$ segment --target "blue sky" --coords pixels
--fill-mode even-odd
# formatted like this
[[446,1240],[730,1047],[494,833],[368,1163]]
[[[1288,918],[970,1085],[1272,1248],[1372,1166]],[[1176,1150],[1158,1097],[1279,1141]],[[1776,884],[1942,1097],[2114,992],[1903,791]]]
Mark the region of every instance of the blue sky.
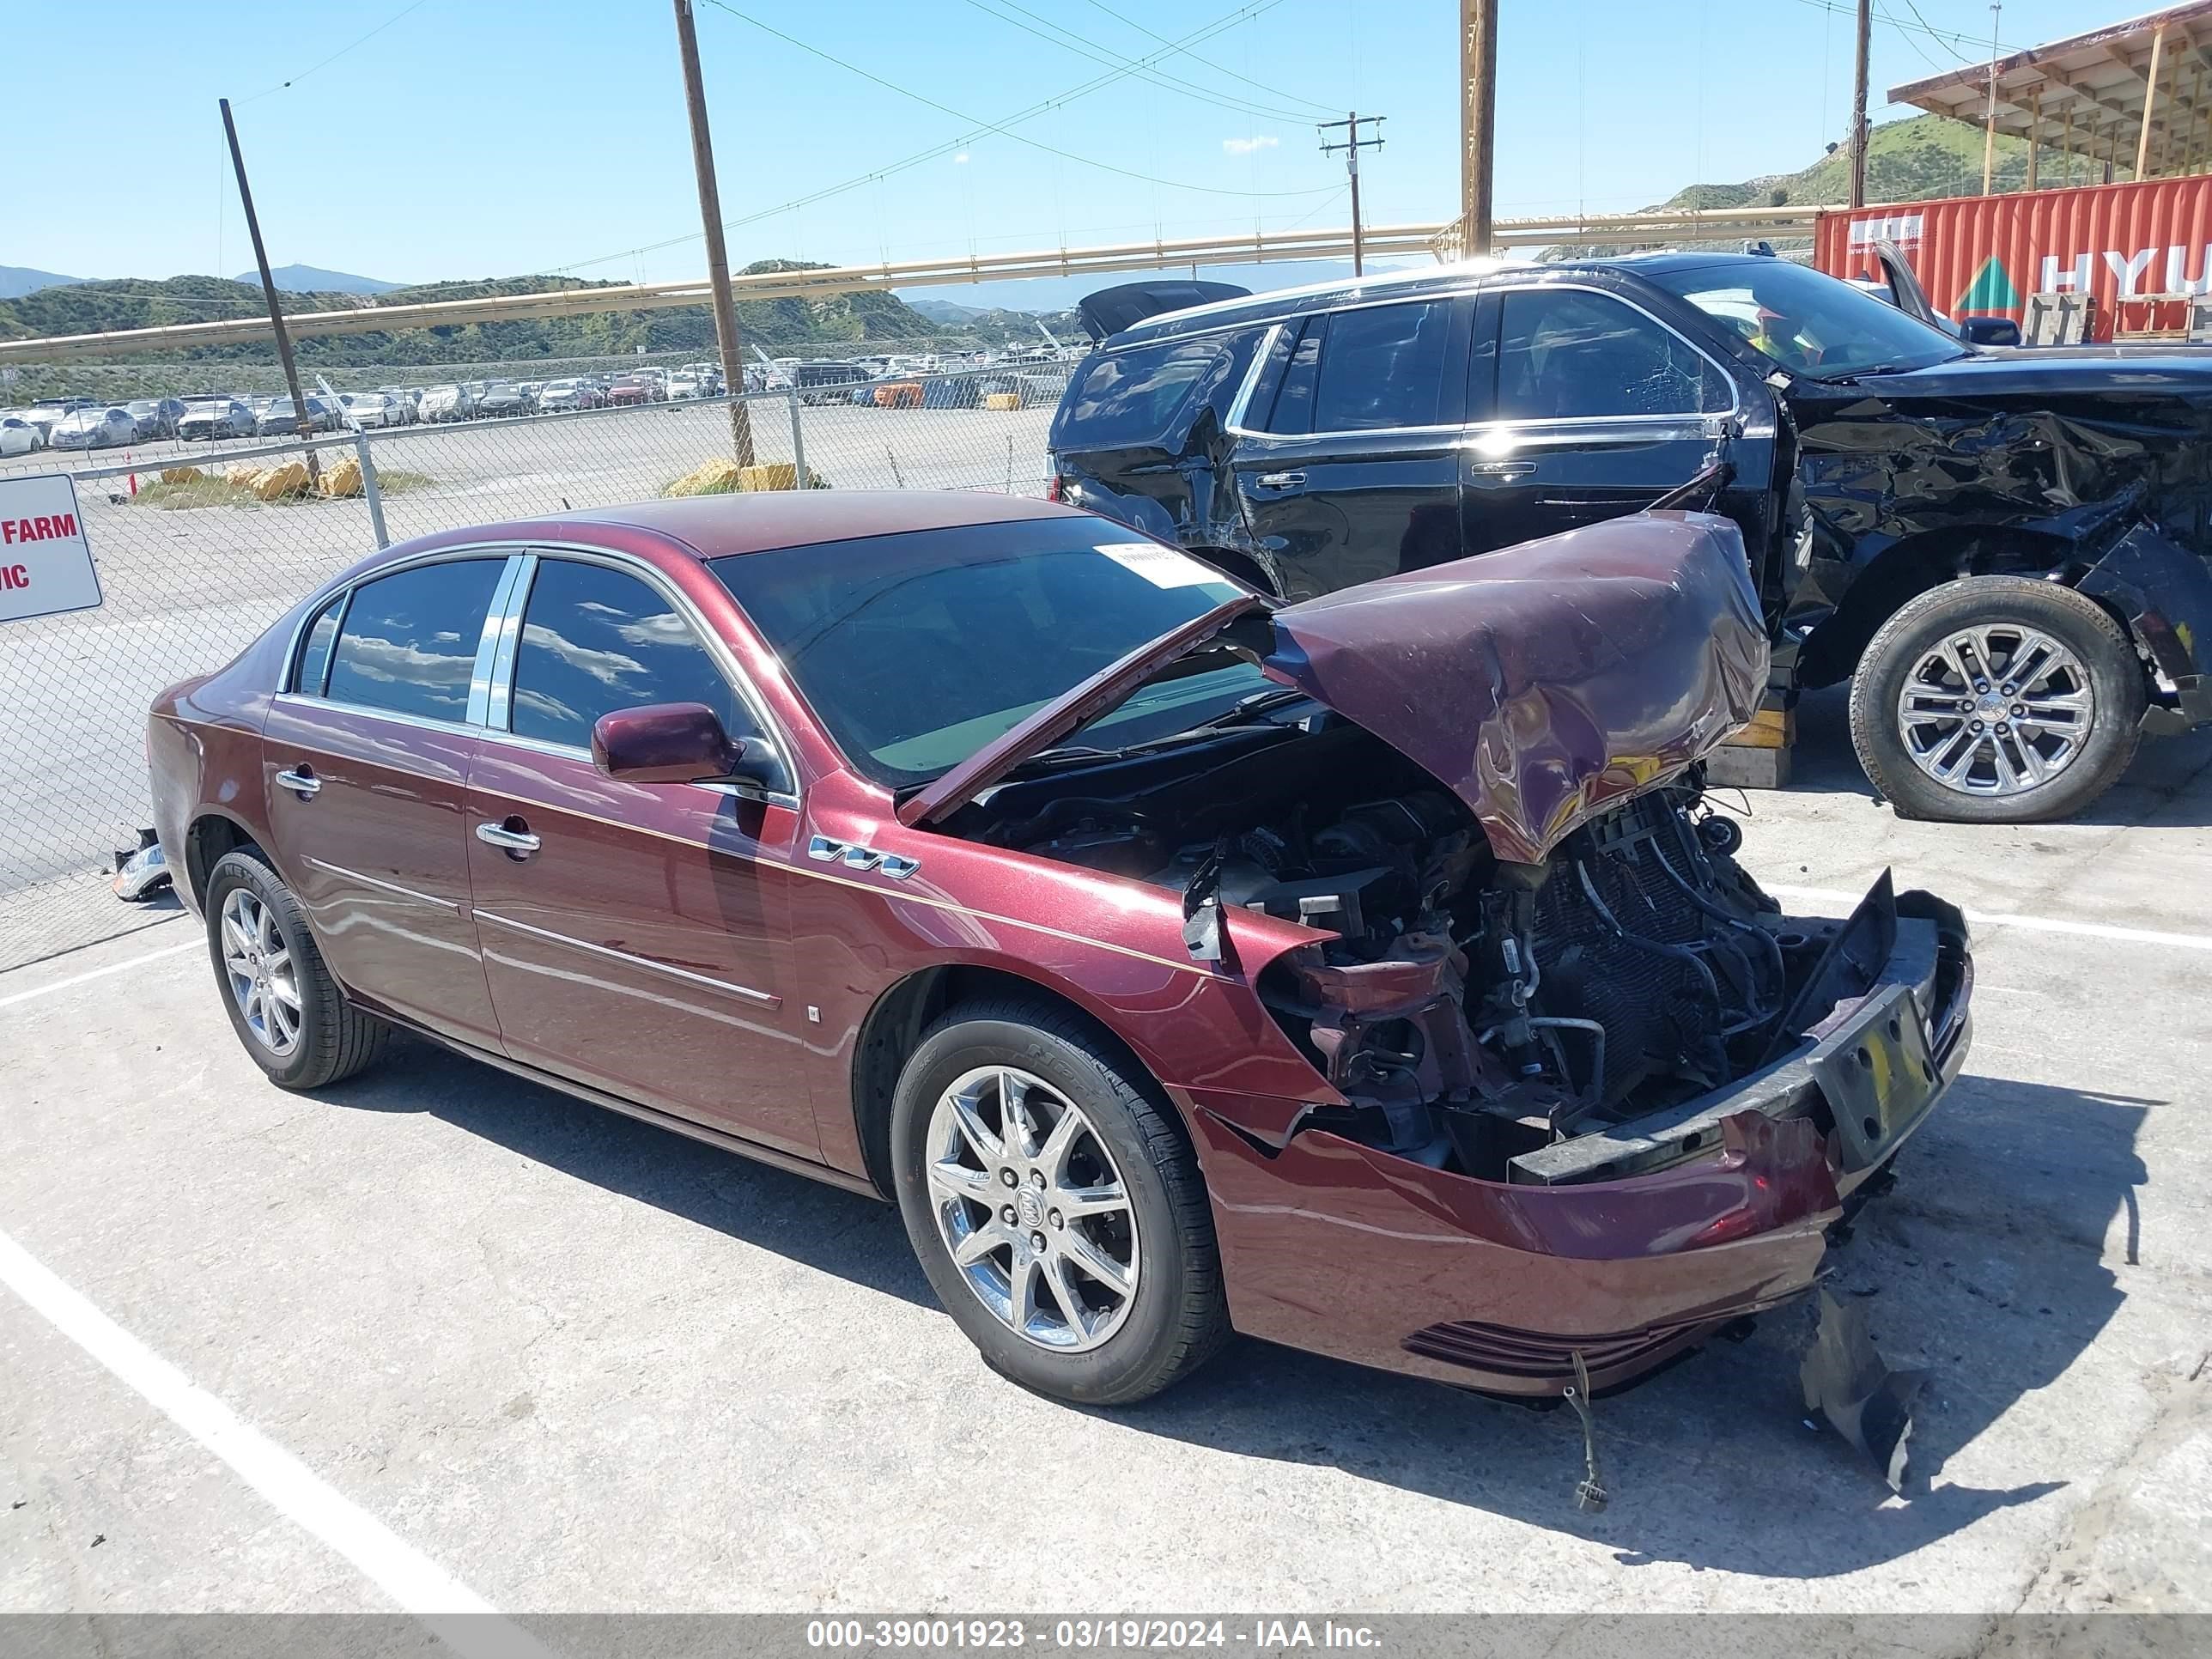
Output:
[[[368,0],[343,7],[221,0],[182,15],[173,0],[9,0],[0,35],[16,64],[4,125],[28,139],[0,174],[0,262],[90,276],[244,271],[252,261],[227,169],[216,98],[233,97],[272,258],[408,281],[557,270],[624,281],[689,277],[704,270],[670,4],[665,0]],[[1313,122],[1352,107],[1388,114],[1387,147],[1362,167],[1370,223],[1443,219],[1456,210],[1457,99],[1455,0],[730,0],[744,18],[699,0],[700,38],[720,165],[734,262],[775,255],[846,263],[1346,222],[1341,160],[1320,156]],[[1503,0],[1497,198],[1500,215],[1641,207],[1693,179],[1729,180],[1804,166],[1844,131],[1850,89],[1850,0]],[[1875,93],[1986,52],[1931,37],[1920,25],[1986,42],[1993,20],[1979,0],[1878,0],[1872,67]],[[2074,0],[2010,0],[1998,33],[2009,48],[2081,30],[2108,15]],[[998,133],[978,129],[1065,94],[1224,19],[1229,25],[1143,76],[1127,75]],[[39,151],[66,133],[96,148],[66,157]],[[789,205],[858,178],[858,187]]]

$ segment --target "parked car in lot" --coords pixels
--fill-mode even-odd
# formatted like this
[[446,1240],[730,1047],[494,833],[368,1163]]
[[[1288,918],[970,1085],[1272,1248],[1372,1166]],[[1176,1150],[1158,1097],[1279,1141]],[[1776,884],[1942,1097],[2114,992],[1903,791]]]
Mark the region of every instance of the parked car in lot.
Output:
[[526,415],[532,411],[531,401],[521,387],[514,382],[496,381],[489,383],[477,400],[476,412],[484,417],[508,417]]
[[1291,605],[1253,592],[1182,551],[1086,513],[983,494],[795,492],[664,501],[447,532],[371,556],[295,606],[229,665],[161,694],[148,732],[158,836],[246,1053],[281,1086],[313,1089],[362,1069],[397,1025],[629,1115],[896,1204],[938,1297],[995,1368],[1046,1395],[1095,1406],[1142,1399],[1193,1368],[1234,1328],[1374,1366],[1509,1394],[1556,1397],[1585,1363],[1591,1387],[1617,1387],[1814,1281],[1826,1228],[1876,1186],[1965,1060],[1971,964],[1958,911],[1882,879],[1845,923],[1785,917],[1733,858],[1741,832],[1703,799],[1700,759],[1758,701],[1765,637],[1737,528],[1716,514],[1650,514]]
[[422,389],[398,386],[384,386],[375,389],[388,400],[391,424],[405,425],[416,423],[419,418],[417,409]]
[[538,405],[542,412],[561,412],[604,406],[605,396],[594,383],[583,379],[567,379],[549,382],[539,397]]
[[36,400],[23,411],[23,417],[39,429],[43,439],[51,443],[53,428],[69,415],[97,406],[87,398],[54,398]]
[[661,400],[659,387],[653,380],[642,376],[624,375],[615,380],[607,390],[607,402],[611,406],[637,405]]
[[177,421],[181,417],[185,405],[180,398],[167,397],[156,399],[135,399],[124,405],[135,422],[137,441],[144,442],[175,438]]
[[[1093,295],[1083,308],[1104,342],[1071,380],[1048,438],[1061,496],[1186,546],[1244,579],[1295,599],[1640,510],[1717,465],[1705,501],[1741,527],[1772,643],[1776,697],[1849,679],[1853,743],[1870,778],[1901,815],[1987,822],[2039,821],[2078,811],[2121,775],[2144,732],[2179,731],[2212,720],[2203,642],[2212,631],[2212,361],[1983,350],[1926,325],[1845,283],[1771,257],[1675,253],[1533,267],[1478,264],[1212,303],[1149,316],[1143,283]],[[1166,305],[1187,305],[1188,283],[1159,284]]]
[[0,412],[0,457],[19,456],[33,453],[46,447],[46,437],[38,426],[15,411]]
[[85,408],[64,416],[53,423],[47,438],[48,446],[55,449],[90,449],[127,446],[137,440],[137,424],[125,407]]
[[[271,398],[257,416],[256,434],[261,436],[282,436],[295,434],[300,429],[300,415],[289,396]],[[304,408],[309,432],[331,432],[337,430],[343,422],[335,404],[311,393],[304,398]]]
[[455,383],[428,387],[422,394],[417,410],[421,421],[427,422],[448,422],[467,419],[477,412],[476,397],[465,386]]
[[354,424],[363,428],[379,428],[398,424],[394,402],[380,392],[353,392],[341,394],[339,401]]
[[205,441],[254,435],[258,427],[258,417],[253,410],[244,402],[231,397],[189,398],[177,424],[177,435],[181,441]]
[[791,376],[803,404],[841,404],[849,403],[851,388],[871,380],[867,370],[856,362],[840,361],[819,361],[798,363]]

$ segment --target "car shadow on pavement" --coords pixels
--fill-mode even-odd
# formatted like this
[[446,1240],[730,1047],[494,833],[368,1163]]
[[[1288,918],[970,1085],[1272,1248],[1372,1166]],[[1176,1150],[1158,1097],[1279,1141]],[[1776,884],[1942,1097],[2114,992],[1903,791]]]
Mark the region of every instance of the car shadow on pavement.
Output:
[[[1612,1506],[1595,1516],[1577,1512],[1571,1495],[1583,1472],[1581,1431],[1571,1412],[1534,1409],[1246,1340],[1155,1401],[1103,1414],[1127,1428],[1246,1457],[1306,1463],[1611,1545],[1622,1565],[1671,1561],[1744,1573],[1819,1578],[1892,1562],[2003,1509],[2034,1502],[2063,1486],[2069,1451],[2045,1434],[2016,1431],[1977,1445],[2009,1408],[2078,1363],[2123,1300],[2103,1248],[2118,1217],[2114,1254],[2132,1261],[2141,1249],[2135,1191],[2147,1178],[2134,1143],[2144,1115],[2164,1103],[1968,1074],[1901,1158],[1899,1186],[1869,1208],[1829,1258],[1828,1286],[1840,1297],[1865,1297],[1876,1343],[1892,1365],[1928,1365],[1903,1501],[1832,1431],[1808,1422],[1797,1375],[1814,1316],[1805,1302],[1766,1315],[1744,1341],[1716,1340],[1638,1388],[1596,1402],[1597,1448]],[[363,1110],[424,1111],[547,1166],[864,1287],[927,1307],[933,1302],[894,1208],[716,1150],[410,1041],[373,1074],[325,1092],[333,1103]]]
[[2163,1103],[1967,1076],[1901,1159],[1899,1186],[1859,1216],[1850,1240],[1830,1252],[1827,1285],[1839,1298],[1864,1297],[1876,1343],[1891,1365],[1927,1365],[1904,1499],[1893,1498],[1880,1474],[1830,1430],[1808,1423],[1797,1371],[1815,1316],[1804,1301],[1765,1316],[1745,1341],[1716,1340],[1660,1375],[1595,1405],[1597,1449],[1611,1506],[1596,1516],[1577,1511],[1572,1494],[1584,1473],[1582,1430],[1571,1411],[1534,1409],[1248,1341],[1167,1395],[1117,1416],[1133,1428],[1247,1456],[1308,1463],[1613,1546],[1621,1565],[1670,1562],[1750,1574],[1815,1579],[1893,1562],[1989,1516],[2057,1492],[2080,1459],[2040,1434],[2020,1431],[1978,1444],[2008,1409],[2077,1364],[2123,1297],[2101,1250],[2116,1216],[2115,1255],[2131,1255],[2136,1240],[2135,1188],[2147,1178],[2133,1145],[2145,1112]]
[[357,1110],[424,1112],[554,1170],[874,1291],[917,1304],[936,1305],[894,1206],[724,1151],[519,1078],[410,1036],[402,1036],[381,1064],[360,1078],[318,1091],[317,1098]]

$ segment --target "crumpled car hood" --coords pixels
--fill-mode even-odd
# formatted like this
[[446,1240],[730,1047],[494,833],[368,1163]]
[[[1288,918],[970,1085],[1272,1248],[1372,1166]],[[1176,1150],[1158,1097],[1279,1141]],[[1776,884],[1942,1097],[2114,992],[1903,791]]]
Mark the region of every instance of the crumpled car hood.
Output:
[[1765,685],[1769,649],[1739,532],[1729,520],[1703,514],[1650,512],[1309,599],[1275,612],[1276,647],[1263,665],[1272,678],[1297,687],[1391,744],[1437,778],[1471,808],[1499,859],[1538,863],[1575,828],[1608,805],[1679,772],[1752,717]]
[[1535,863],[1594,812],[1680,771],[1753,716],[1767,678],[1768,647],[1740,534],[1732,521],[1715,515],[1664,512],[1632,515],[1275,609],[1268,599],[1243,594],[1140,647],[1064,694],[904,800],[897,815],[908,825],[944,819],[1020,763],[1120,702],[1172,661],[1220,637],[1241,618],[1272,610],[1273,640],[1261,668],[1352,720],[1425,769],[1471,808],[1499,859]]

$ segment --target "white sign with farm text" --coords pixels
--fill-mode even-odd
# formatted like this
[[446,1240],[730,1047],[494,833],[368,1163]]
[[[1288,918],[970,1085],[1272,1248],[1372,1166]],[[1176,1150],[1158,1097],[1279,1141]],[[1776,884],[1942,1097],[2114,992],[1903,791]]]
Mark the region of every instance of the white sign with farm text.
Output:
[[0,479],[0,623],[97,607],[103,599],[76,500],[74,479],[59,474]]

